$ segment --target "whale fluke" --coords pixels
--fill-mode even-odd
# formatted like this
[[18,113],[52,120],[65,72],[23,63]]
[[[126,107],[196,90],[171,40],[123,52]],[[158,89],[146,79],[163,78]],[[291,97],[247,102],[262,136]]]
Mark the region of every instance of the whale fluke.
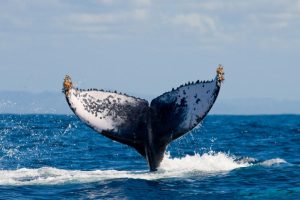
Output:
[[224,81],[224,76],[223,67],[219,64],[216,77],[212,81],[202,82],[198,81],[186,84],[163,94],[151,101],[150,106],[147,100],[119,93],[93,89],[89,90],[81,90],[74,88],[70,76],[65,77],[63,85],[63,91],[67,101],[71,109],[80,119],[99,133],[111,139],[132,147],[147,160],[149,166],[151,171],[157,170],[163,158],[166,148],[168,144],[191,130],[201,122],[207,114],[213,105],[218,95],[222,81]]

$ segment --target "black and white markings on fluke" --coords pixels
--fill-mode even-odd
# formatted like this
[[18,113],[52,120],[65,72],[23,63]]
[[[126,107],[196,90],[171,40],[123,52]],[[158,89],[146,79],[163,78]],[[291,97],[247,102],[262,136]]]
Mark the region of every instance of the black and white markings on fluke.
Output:
[[66,99],[70,107],[77,116],[83,121],[98,132],[111,139],[130,146],[136,149],[147,161],[151,171],[156,170],[162,160],[167,145],[172,141],[183,135],[191,130],[200,123],[207,114],[213,105],[218,95],[220,89],[221,83],[224,79],[223,67],[219,66],[215,79],[211,81],[202,81],[190,82],[170,91],[165,93],[151,101],[150,105],[146,100],[130,96],[120,93],[94,89],[84,90],[73,88],[70,76],[65,78],[63,91],[66,95]]

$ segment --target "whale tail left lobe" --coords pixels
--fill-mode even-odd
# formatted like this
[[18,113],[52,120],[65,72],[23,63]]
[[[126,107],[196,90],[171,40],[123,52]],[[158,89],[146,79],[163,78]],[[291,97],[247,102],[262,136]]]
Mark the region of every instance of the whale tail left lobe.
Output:
[[[76,115],[84,122],[99,133],[113,140],[130,146],[136,149],[141,155],[145,157],[145,153],[143,141],[147,131],[148,106],[148,102],[145,100],[113,92],[91,89],[93,90],[81,90],[71,87],[69,88],[64,87],[63,91],[65,94],[67,102],[74,113]],[[69,77],[64,81],[64,85],[73,85],[66,83],[66,81],[72,83]]]
[[190,83],[183,85],[152,100],[150,105],[146,100],[119,93],[93,89],[89,90],[81,90],[74,88],[70,77],[66,76],[63,86],[63,91],[66,97],[67,102],[74,113],[84,122],[98,132],[111,139],[132,147],[141,155],[146,158],[151,171],[157,170],[163,158],[165,150],[168,144],[191,130],[200,123],[207,114],[213,105],[218,95],[220,89],[221,83],[224,79],[223,67],[219,66],[215,79],[211,81]]

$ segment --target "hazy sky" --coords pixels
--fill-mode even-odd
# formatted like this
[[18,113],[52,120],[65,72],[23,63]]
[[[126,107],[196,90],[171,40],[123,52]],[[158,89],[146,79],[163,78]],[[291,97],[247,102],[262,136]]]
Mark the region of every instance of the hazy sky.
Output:
[[190,80],[212,79],[215,75],[215,69],[218,64],[224,65],[226,80],[220,94],[221,98],[251,98],[300,99],[300,0],[228,0],[224,1],[212,0],[206,1],[192,0],[40,0],[0,0],[0,90],[41,92],[42,91],[60,91],[64,74],[70,74],[79,87],[113,89],[132,94],[157,95]]

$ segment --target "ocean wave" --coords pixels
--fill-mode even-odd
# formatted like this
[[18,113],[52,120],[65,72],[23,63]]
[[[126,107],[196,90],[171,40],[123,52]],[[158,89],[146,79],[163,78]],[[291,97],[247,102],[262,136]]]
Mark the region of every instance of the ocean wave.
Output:
[[260,165],[264,166],[268,166],[266,167],[270,166],[275,165],[288,163],[283,159],[279,158],[274,158],[276,159],[272,159],[261,162]]
[[214,152],[208,152],[210,153],[205,153],[201,155],[196,153],[195,155],[186,155],[185,157],[179,158],[172,158],[167,154],[161,164],[160,170],[171,171],[176,171],[187,172],[191,171],[212,172],[220,172],[229,171],[237,168],[246,167],[250,166],[251,164],[247,162],[238,162],[234,156],[221,152],[216,153]]
[[59,169],[51,167],[44,167],[36,169],[31,169],[23,168],[15,170],[0,170],[0,185],[49,185],[66,184],[77,183],[96,182],[105,180],[129,178],[130,179],[140,179],[151,180],[168,178],[185,177],[192,173],[198,172],[202,174],[216,174],[222,172],[226,172],[238,168],[250,166],[252,164],[245,162],[237,162],[234,157],[221,152],[217,153],[206,153],[202,155],[197,154],[193,155],[187,155],[181,158],[171,158],[168,153],[161,164],[161,166],[157,172],[141,171],[129,171],[107,170],[81,171],[83,170],[71,170]]
[[[160,167],[157,172],[141,171],[129,171],[107,170],[97,170],[91,171],[73,170],[59,169],[51,167],[44,167],[36,169],[31,169],[23,168],[15,170],[0,170],[0,185],[14,185],[18,186],[23,185],[54,185],[67,184],[80,183],[97,182],[105,180],[122,179],[124,178],[129,179],[139,179],[150,180],[185,177],[193,176],[197,173],[202,176],[218,174],[231,171],[232,170],[245,167],[254,166],[249,159],[245,159],[239,160],[234,157],[236,156],[229,155],[222,152],[214,153],[213,151],[208,153],[191,155],[187,155],[181,158],[171,158],[169,154],[166,154],[164,159],[162,162]],[[267,160],[257,164],[265,166],[271,166],[274,164],[287,163],[283,159],[278,158]]]

